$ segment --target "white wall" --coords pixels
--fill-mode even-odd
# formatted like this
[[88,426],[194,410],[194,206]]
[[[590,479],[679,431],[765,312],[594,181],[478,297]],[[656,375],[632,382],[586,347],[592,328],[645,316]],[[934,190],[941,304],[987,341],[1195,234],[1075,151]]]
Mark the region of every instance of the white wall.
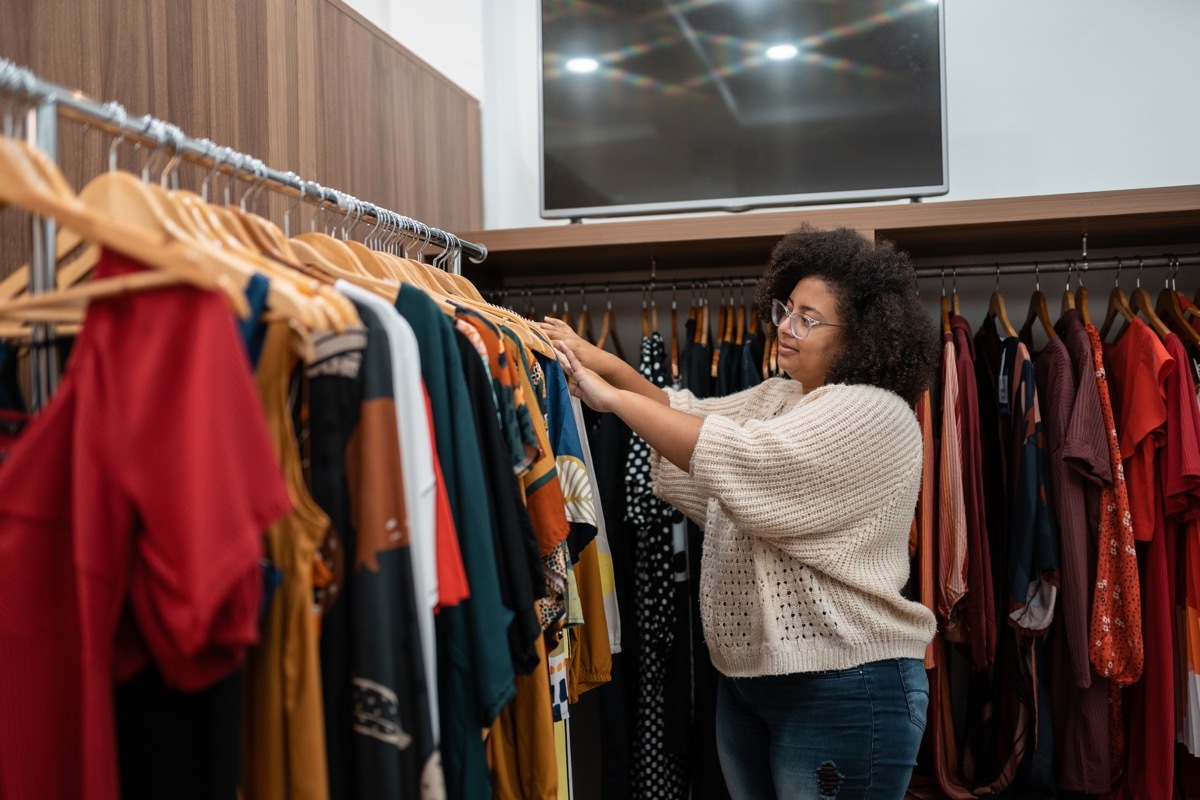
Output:
[[[1200,183],[1200,0],[943,0],[946,10],[950,194],[943,201]],[[487,0],[483,3],[484,67],[482,98],[485,226],[503,228],[550,224],[538,218],[538,81],[537,22],[540,4],[535,0]]]
[[482,100],[484,92],[484,7],[492,5],[486,0],[345,0],[346,3],[390,35],[402,45],[477,99]]

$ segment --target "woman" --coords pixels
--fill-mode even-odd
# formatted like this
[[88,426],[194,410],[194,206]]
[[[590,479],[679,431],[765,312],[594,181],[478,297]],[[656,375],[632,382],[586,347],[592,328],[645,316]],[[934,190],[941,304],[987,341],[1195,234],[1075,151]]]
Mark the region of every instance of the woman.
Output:
[[807,226],[782,238],[755,293],[758,312],[778,326],[780,369],[788,375],[728,397],[700,400],[686,391],[659,390],[623,361],[585,342],[556,320],[543,324],[571,381],[571,392],[597,411],[613,411],[654,449],[655,492],[705,528],[700,593],[704,638],[720,676],[717,703],[717,743],[724,774],[733,798],[903,798],[926,724],[928,685],[921,658],[936,629],[932,612],[900,594],[909,576],[908,538],[921,478],[922,436],[911,407],[930,381],[937,358],[936,332],[921,306],[912,265],[889,243],[873,244],[852,230],[820,231]]

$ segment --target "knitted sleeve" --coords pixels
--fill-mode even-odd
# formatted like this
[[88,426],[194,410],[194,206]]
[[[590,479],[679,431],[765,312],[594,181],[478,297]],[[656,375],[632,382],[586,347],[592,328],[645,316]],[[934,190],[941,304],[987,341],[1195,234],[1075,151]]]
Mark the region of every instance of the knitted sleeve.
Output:
[[654,494],[679,510],[704,529],[706,524],[708,497],[699,490],[691,476],[665,459],[656,451],[652,451],[651,468]]
[[767,384],[760,385],[727,396],[699,399],[690,390],[680,390],[666,389],[671,407],[702,418],[714,414],[737,416],[755,405],[756,401],[768,388]]
[[[708,496],[699,490],[690,474],[680,469],[665,459],[656,451],[652,451],[651,464],[654,494],[674,506],[703,528],[706,520]],[[671,408],[704,418],[712,414],[741,416],[756,405],[756,400],[766,388],[765,384],[735,394],[717,398],[698,399],[688,390],[667,390]]]
[[778,417],[740,422],[716,414],[706,417],[689,467],[697,492],[716,498],[731,521],[743,532],[766,539],[795,557],[816,561],[832,555],[845,546],[843,532],[876,514],[915,473],[923,455],[921,433],[914,414],[899,396],[876,387],[833,385],[814,390],[805,401]]

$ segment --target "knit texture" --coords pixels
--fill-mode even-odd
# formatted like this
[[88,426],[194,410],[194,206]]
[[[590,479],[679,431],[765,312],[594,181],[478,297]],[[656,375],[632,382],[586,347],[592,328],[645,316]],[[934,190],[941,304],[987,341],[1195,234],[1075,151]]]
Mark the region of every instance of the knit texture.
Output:
[[668,391],[672,407],[705,418],[687,473],[653,453],[654,491],[705,528],[699,596],[704,633],[714,665],[726,676],[743,677],[850,668],[871,661],[902,657],[921,658],[937,627],[931,610],[901,596],[909,574],[908,539],[921,478],[923,443],[916,416],[898,395],[872,386],[826,385],[806,394],[796,381],[776,377],[751,389],[723,398],[698,400],[689,392]]

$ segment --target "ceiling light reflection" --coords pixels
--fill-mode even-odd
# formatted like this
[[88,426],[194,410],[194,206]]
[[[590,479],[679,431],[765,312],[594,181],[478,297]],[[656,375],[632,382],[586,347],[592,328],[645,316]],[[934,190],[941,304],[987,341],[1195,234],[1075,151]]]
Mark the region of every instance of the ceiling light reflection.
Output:
[[596,59],[585,57],[576,57],[568,60],[565,65],[567,70],[574,73],[585,74],[595,72],[599,67],[599,63]]
[[790,60],[798,55],[799,51],[796,46],[789,44],[778,44],[767,48],[765,55],[771,60],[780,61]]

